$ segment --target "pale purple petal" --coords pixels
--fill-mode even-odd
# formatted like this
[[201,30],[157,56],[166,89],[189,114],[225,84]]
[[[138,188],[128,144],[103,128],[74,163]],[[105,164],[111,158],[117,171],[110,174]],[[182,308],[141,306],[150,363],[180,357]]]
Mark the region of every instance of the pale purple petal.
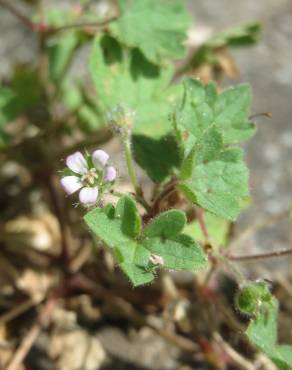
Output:
[[80,180],[77,176],[64,176],[60,181],[62,186],[67,194],[72,194],[78,190],[82,187],[82,184]]
[[66,164],[70,170],[71,169],[74,172],[80,174],[84,174],[87,170],[87,163],[84,157],[81,153],[82,152],[76,152],[71,155],[69,155],[66,159]]
[[115,168],[116,167],[110,166],[106,168],[106,172],[104,178],[104,180],[110,182],[115,180],[117,175],[117,172]]
[[85,187],[80,191],[79,195],[79,199],[81,203],[87,206],[93,205],[96,203],[98,195],[98,188],[96,187]]
[[105,166],[109,158],[109,156],[105,151],[101,150],[97,150],[93,152],[92,156],[92,160],[94,164],[97,168]]

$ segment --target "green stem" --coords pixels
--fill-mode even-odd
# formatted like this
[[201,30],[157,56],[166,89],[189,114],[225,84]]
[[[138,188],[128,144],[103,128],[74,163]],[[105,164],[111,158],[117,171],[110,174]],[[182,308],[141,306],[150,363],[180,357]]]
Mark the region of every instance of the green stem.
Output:
[[116,20],[119,17],[116,15],[112,16],[112,17],[100,22],[92,21],[94,22],[83,22],[70,24],[66,24],[62,26],[54,28],[53,27],[50,31],[51,35],[59,32],[68,30],[73,29],[79,28],[94,27],[104,27],[108,25],[110,23]]
[[149,205],[146,201],[143,196],[143,192],[139,183],[138,180],[135,169],[134,164],[133,156],[132,154],[130,138],[127,134],[122,136],[122,141],[125,154],[128,172],[131,181],[135,191],[136,195],[136,200],[147,210],[145,211],[149,211],[151,207]]
[[134,163],[131,149],[131,145],[130,140],[128,136],[123,136],[122,139],[123,146],[125,154],[128,172],[131,181],[137,195],[141,197],[142,191],[137,178],[134,166]]
[[136,194],[136,198],[137,202],[138,202],[144,207],[147,212],[149,212],[151,209],[150,205],[147,203],[143,196],[137,196]]

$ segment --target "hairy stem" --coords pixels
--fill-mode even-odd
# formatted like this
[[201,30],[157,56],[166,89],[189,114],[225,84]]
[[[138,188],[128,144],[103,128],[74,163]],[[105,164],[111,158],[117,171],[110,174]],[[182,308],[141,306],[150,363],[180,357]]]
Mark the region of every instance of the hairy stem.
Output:
[[122,139],[123,147],[125,155],[127,166],[129,176],[135,191],[137,195],[141,195],[142,191],[138,181],[134,165],[134,162],[131,149],[131,145],[129,137],[125,136]]
[[161,202],[171,194],[175,191],[176,191],[176,187],[177,181],[176,179],[172,179],[169,183],[166,184],[162,190],[156,197],[153,202],[152,207],[152,212],[154,215],[159,212],[159,207]]
[[205,214],[203,209],[199,207],[196,207],[196,213],[197,219],[203,235],[206,240],[207,242],[209,238],[209,234],[205,220]]
[[75,23],[69,24],[54,28],[50,30],[50,33],[53,34],[72,29],[80,28],[95,27],[100,28],[98,27],[103,27],[107,25],[117,19],[117,15],[115,15],[103,21],[99,22],[85,22]]
[[46,24],[40,23],[35,23],[31,21],[28,17],[18,10],[15,6],[10,3],[13,1],[4,0],[0,0],[0,6],[6,9],[25,25],[27,27],[32,31],[37,33],[41,33],[45,35],[45,36],[49,36],[66,30],[90,27],[105,27],[110,23],[118,18],[118,15],[114,15],[109,18],[99,22],[83,22],[68,24],[58,27],[52,27]]
[[238,256],[231,255],[227,255],[227,258],[232,261],[236,261],[241,262],[254,260],[267,259],[276,257],[280,257],[292,254],[292,248],[287,248],[285,249],[281,249],[277,251],[275,251],[264,253],[255,254]]
[[142,189],[138,181],[138,180],[135,169],[133,157],[131,148],[131,144],[129,135],[123,135],[122,138],[122,142],[125,155],[128,172],[130,179],[135,191],[135,197],[138,202],[147,210],[145,211],[149,211],[151,207],[149,205],[145,199],[144,198]]

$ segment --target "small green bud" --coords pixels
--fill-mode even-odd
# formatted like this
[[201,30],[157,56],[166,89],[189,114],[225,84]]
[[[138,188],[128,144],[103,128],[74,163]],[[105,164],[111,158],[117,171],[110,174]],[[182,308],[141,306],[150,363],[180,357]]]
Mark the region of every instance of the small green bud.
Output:
[[120,105],[118,105],[109,113],[109,117],[108,117],[112,130],[116,133],[123,135],[130,135],[133,127],[134,122],[135,112],[134,111]]
[[272,295],[269,289],[268,284],[264,281],[261,280],[259,281],[252,282],[242,285],[236,296],[236,305],[239,310],[243,313],[249,315],[255,315],[264,303],[271,303]]

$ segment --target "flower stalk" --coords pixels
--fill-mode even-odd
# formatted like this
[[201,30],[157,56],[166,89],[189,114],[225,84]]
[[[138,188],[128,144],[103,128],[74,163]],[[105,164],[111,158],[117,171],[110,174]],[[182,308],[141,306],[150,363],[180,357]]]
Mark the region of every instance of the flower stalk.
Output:
[[134,123],[135,112],[125,107],[118,105],[109,114],[109,121],[112,131],[120,136],[121,141],[123,148],[125,156],[127,167],[129,177],[134,189],[135,193],[135,198],[148,212],[151,208],[144,198],[142,189],[139,183],[136,172],[134,162],[131,146],[131,141],[132,131]]
[[122,139],[122,142],[126,160],[128,173],[133,186],[135,191],[137,195],[141,195],[142,191],[138,181],[135,169],[134,164],[133,156],[132,155],[131,144],[129,136],[124,135]]

